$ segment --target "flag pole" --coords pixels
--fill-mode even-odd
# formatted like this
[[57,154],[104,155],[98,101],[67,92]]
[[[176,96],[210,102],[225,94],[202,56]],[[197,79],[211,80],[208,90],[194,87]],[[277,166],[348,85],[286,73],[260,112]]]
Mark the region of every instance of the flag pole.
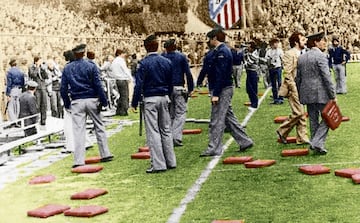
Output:
[[241,0],[241,11],[242,19],[241,17],[242,24],[242,28],[244,29],[248,28],[246,26],[246,9],[245,0]]

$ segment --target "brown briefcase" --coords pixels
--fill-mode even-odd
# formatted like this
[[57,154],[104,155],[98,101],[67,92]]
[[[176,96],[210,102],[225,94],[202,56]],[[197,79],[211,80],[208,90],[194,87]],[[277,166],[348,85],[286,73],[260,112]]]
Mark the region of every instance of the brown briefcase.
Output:
[[323,110],[321,114],[323,119],[324,119],[330,129],[334,130],[339,127],[339,126],[342,121],[342,115],[338,106],[334,100],[330,100],[326,105]]

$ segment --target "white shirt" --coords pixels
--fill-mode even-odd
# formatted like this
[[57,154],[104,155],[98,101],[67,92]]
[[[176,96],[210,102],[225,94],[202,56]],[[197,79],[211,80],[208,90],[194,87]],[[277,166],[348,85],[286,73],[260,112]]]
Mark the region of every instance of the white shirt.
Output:
[[281,67],[282,65],[283,50],[279,48],[275,48],[277,49],[271,49],[267,50],[265,58],[269,60],[270,60],[271,65],[275,68]]
[[120,80],[131,80],[132,78],[131,74],[131,70],[128,68],[124,59],[123,57],[117,56],[113,61],[111,65],[111,71],[112,71],[110,76],[115,79]]

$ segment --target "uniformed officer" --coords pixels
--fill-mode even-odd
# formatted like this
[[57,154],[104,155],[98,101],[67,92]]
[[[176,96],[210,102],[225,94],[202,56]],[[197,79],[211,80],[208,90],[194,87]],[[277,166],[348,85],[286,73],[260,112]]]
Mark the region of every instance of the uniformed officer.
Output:
[[64,102],[65,109],[70,110],[72,115],[73,133],[75,140],[74,144],[75,148],[74,155],[74,163],[73,168],[80,166],[85,164],[85,150],[86,118],[88,114],[93,121],[101,159],[101,162],[111,161],[113,157],[109,150],[104,124],[101,118],[100,111],[102,106],[107,106],[108,102],[104,90],[100,81],[100,71],[95,65],[83,59],[85,52],[86,44],[80,44],[73,49],[76,60],[66,65],[63,72],[60,91]]
[[20,110],[19,106],[19,96],[21,95],[23,87],[24,87],[24,75],[22,71],[17,67],[17,64],[15,59],[11,59],[9,63],[9,65],[12,67],[8,70],[6,78],[6,94],[8,101],[7,107],[8,117],[10,121],[12,121],[18,119],[19,114]]
[[209,84],[213,86],[211,93],[211,101],[212,105],[211,114],[211,118],[209,128],[209,141],[208,148],[199,157],[222,155],[222,139],[226,124],[229,129],[231,134],[240,146],[240,152],[244,151],[253,146],[253,142],[246,134],[243,128],[239,123],[232,110],[231,102],[233,94],[232,77],[232,55],[230,50],[224,43],[226,35],[222,29],[216,28],[206,34],[210,40],[210,44],[214,46],[213,65],[213,72],[210,74],[214,76],[209,79]]
[[[197,87],[199,87],[203,86],[203,82],[206,76],[209,79],[210,78],[214,76],[210,74],[212,72],[213,62],[213,56],[214,52],[213,48],[215,48],[211,45],[210,44],[209,40],[207,43],[209,50],[206,54],[203,60],[203,65],[201,70],[198,76],[197,81]],[[208,82],[208,87],[210,91],[212,90],[212,86],[210,84],[208,79]],[[211,82],[213,82],[212,80]]]
[[145,171],[148,173],[156,173],[165,171],[168,169],[176,168],[176,159],[173,147],[173,139],[171,131],[171,121],[169,111],[169,97],[172,91],[172,66],[171,61],[157,53],[158,47],[159,44],[155,35],[149,35],[144,41],[144,45],[148,55],[139,62],[136,74],[136,84],[134,88],[134,92],[131,105],[133,112],[137,107],[139,102],[143,96],[146,137],[147,145],[149,146],[151,155],[151,167]]
[[235,86],[236,88],[240,88],[241,86],[241,79],[243,67],[244,57],[244,53],[243,51],[237,43],[232,50],[231,50],[233,58],[233,78],[235,82]]
[[[35,92],[38,85],[35,81],[28,81],[27,84],[27,91],[23,92],[20,96],[19,98],[20,108],[19,118],[22,118],[34,115],[38,113],[38,107],[36,101]],[[25,136],[28,136],[33,135],[37,133],[37,130],[35,126],[31,127],[24,130],[25,134]],[[29,118],[24,120],[24,127],[35,124],[37,121],[37,117],[32,117],[34,118]]]
[[[165,42],[164,47],[166,49],[166,53],[162,54],[165,57],[169,59],[172,63],[173,75],[172,79],[173,91],[171,95],[170,114],[172,122],[172,130],[173,136],[174,146],[182,146],[182,135],[183,127],[185,123],[186,119],[187,103],[188,96],[192,93],[194,85],[193,80],[188,61],[185,55],[177,51],[176,50],[176,46],[175,39],[170,39]],[[185,86],[185,77],[186,79],[187,89]]]

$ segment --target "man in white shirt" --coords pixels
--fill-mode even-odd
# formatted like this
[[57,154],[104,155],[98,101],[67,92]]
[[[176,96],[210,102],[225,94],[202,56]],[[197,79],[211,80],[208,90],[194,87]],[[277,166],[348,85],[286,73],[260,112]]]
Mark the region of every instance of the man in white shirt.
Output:
[[283,98],[278,96],[278,91],[281,85],[282,79],[281,77],[282,73],[282,64],[283,50],[279,48],[279,40],[277,39],[271,39],[269,43],[271,47],[266,53],[265,57],[268,61],[269,75],[272,88],[273,100],[274,100],[272,104],[283,104]]
[[129,68],[127,67],[126,60],[125,60],[127,55],[126,52],[120,49],[117,49],[115,53],[115,57],[116,56],[111,65],[111,71],[112,69],[111,76],[112,78],[116,79],[116,83],[120,97],[117,102],[116,116],[117,115],[124,116],[128,116],[129,100],[129,89],[128,85],[130,80],[132,80],[131,72]]

